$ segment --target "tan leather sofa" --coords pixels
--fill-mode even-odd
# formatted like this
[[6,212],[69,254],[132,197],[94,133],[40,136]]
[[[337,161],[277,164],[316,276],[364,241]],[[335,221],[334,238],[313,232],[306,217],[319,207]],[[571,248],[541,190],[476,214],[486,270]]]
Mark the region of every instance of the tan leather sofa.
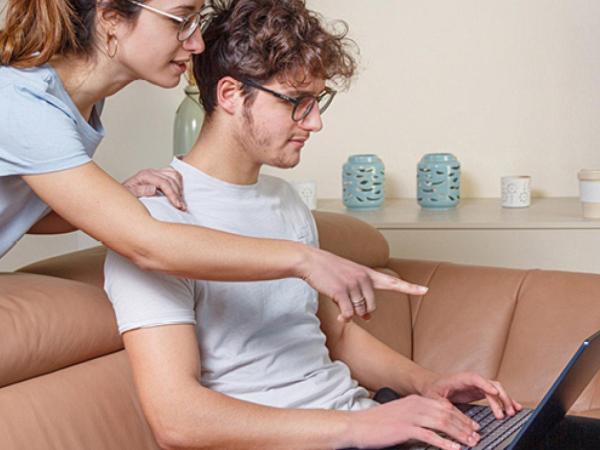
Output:
[[[529,271],[458,265],[446,263],[390,259],[387,243],[375,229],[357,220],[335,214],[317,213],[322,247],[354,260],[396,274],[405,279],[430,286],[429,293],[423,298],[378,292],[378,311],[366,327],[390,345],[425,366],[443,372],[473,370],[502,381],[517,400],[532,404],[536,403],[581,341],[600,328],[600,275],[533,270]],[[108,450],[153,449],[157,447],[137,401],[125,353],[116,329],[111,307],[102,290],[103,249],[94,249],[41,262],[22,269],[18,274],[0,274],[0,450]],[[600,376],[596,377],[574,406],[573,413],[600,417]]]

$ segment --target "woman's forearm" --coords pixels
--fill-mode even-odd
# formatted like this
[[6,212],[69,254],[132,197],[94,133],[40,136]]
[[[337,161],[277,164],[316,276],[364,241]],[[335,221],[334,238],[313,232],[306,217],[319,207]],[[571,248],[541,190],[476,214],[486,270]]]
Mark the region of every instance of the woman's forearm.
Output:
[[100,241],[113,250],[127,257],[143,268],[199,279],[242,280],[254,280],[301,276],[303,261],[309,257],[310,249],[294,242],[249,238],[196,226],[161,222],[153,218],[142,204],[124,188],[92,162],[76,168],[47,174],[24,176],[25,180],[32,188],[53,210],[67,221]]
[[145,270],[157,271],[194,279],[250,281],[295,277],[302,278],[314,288],[329,297],[340,307],[340,319],[349,320],[355,313],[362,316],[370,311],[363,307],[355,311],[350,298],[351,293],[364,296],[370,308],[374,307],[373,289],[388,289],[414,294],[424,294],[423,288],[349,261],[322,250],[291,241],[250,238],[192,225],[161,222],[153,218],[142,204],[122,186],[91,162],[72,169],[23,177],[36,194],[63,218],[118,253],[126,257]]
[[[282,240],[251,238],[196,226],[161,222],[153,220],[146,227],[147,232],[136,242],[138,246],[126,255],[142,268],[153,271],[158,271],[184,277],[226,281],[248,281],[296,277],[302,277],[302,268],[313,249],[295,242]],[[123,243],[110,240],[105,245],[113,248],[121,246]]]

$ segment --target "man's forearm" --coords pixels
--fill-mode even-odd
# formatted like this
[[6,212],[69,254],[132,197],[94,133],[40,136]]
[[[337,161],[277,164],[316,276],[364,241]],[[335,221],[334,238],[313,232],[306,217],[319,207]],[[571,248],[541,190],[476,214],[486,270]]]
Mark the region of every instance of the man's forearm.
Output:
[[[211,449],[329,449],[351,447],[354,443],[349,434],[355,430],[354,422],[357,413],[323,410],[306,410],[273,408],[235,399],[209,389],[199,383],[202,368],[195,327],[190,324],[178,324],[134,329],[123,334],[123,338],[143,410],[158,442],[163,448],[172,449],[184,448]],[[151,273],[141,272],[140,276],[152,277]],[[106,272],[109,278],[113,272]]]
[[423,385],[435,378],[437,374],[423,368],[408,358],[392,349],[374,337],[366,331],[354,323],[348,323],[339,337],[335,342],[334,346],[330,346],[330,351],[334,359],[338,359],[344,362],[350,367],[353,378],[357,379],[361,385],[373,390],[383,387],[389,387],[404,395],[422,392]]
[[187,388],[185,398],[171,398],[160,413],[160,417],[148,417],[160,446],[171,449],[183,448],[206,449],[306,449],[335,449],[353,445],[349,438],[351,412],[320,410],[283,409],[268,407],[238,400],[209,390],[197,384]]

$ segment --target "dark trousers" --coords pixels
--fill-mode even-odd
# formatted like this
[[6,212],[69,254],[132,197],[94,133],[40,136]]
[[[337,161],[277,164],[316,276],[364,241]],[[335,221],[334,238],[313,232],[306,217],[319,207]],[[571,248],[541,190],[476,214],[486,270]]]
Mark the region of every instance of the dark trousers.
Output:
[[[600,450],[600,419],[594,419],[582,417],[570,416],[566,416],[555,429],[550,432],[543,443],[537,450]],[[378,391],[373,398],[377,403],[386,403],[400,398],[399,394],[388,388],[383,388]],[[402,445],[397,445],[378,450],[402,450]],[[347,450],[360,450],[352,448]]]
[[556,428],[549,433],[544,442],[539,448],[541,450],[577,449],[578,450],[596,450],[600,449],[600,419],[596,419],[572,416],[566,416]]

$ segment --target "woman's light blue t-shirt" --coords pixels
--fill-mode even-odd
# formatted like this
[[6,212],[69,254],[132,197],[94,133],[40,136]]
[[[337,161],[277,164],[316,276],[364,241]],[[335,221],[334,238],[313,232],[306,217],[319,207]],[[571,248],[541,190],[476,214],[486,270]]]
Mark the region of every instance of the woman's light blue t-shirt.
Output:
[[102,103],[97,104],[88,123],[79,112],[54,69],[48,64],[30,69],[19,69],[7,66],[0,66],[0,256],[4,254],[26,233],[29,228],[50,211],[49,207],[36,195],[22,179],[21,175],[48,173],[76,167],[89,162],[104,135],[104,131],[100,119]]

